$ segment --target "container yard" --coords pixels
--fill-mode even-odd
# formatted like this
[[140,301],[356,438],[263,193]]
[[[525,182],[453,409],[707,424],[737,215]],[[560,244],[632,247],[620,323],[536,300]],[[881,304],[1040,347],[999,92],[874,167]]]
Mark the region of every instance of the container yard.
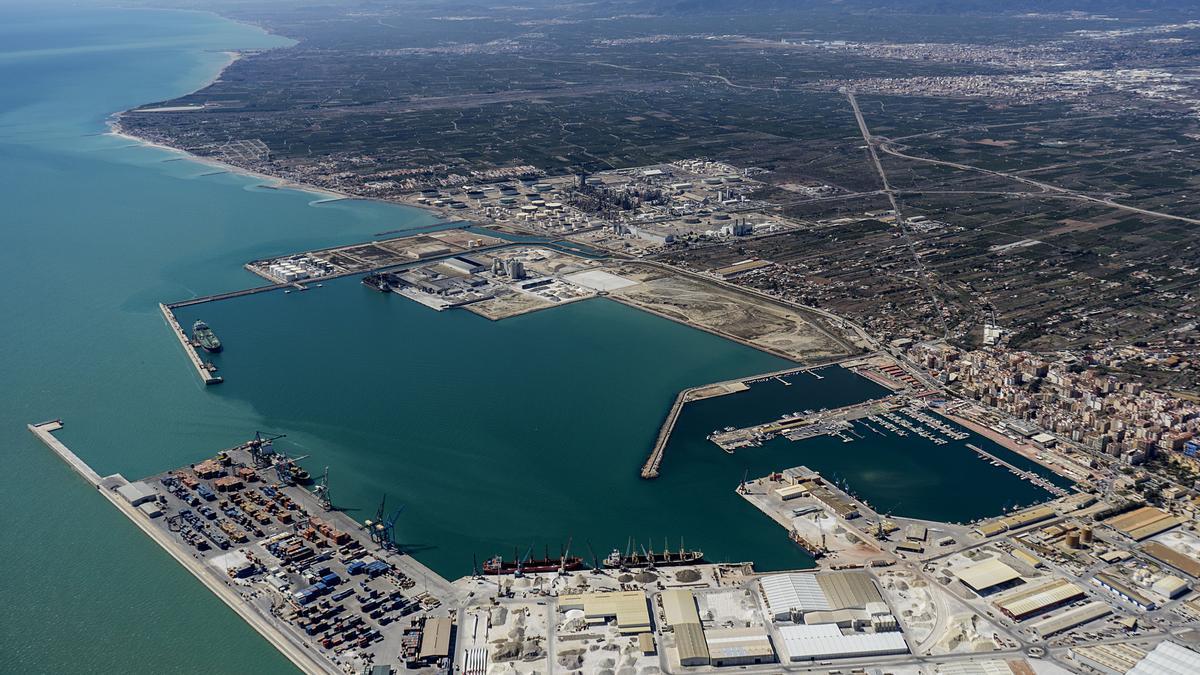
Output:
[[308,481],[296,460],[275,449],[271,437],[260,436],[191,465],[131,482],[118,474],[101,478],[51,435],[62,426],[58,420],[30,426],[32,432],[299,667],[307,673],[358,673],[373,667],[404,668],[419,672],[448,672],[456,620],[457,592],[448,582],[401,551],[393,539],[393,528],[400,509],[388,510],[383,502],[375,519],[359,524],[338,511],[327,510],[327,489],[320,483],[311,491],[300,484]]

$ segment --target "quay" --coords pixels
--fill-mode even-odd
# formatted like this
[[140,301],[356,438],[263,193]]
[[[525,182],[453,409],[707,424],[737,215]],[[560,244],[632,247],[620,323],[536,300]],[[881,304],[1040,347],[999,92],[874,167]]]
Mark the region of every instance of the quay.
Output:
[[325,510],[320,496],[297,484],[295,461],[260,437],[217,453],[212,458],[131,482],[119,474],[102,477],[52,435],[63,426],[60,419],[28,425],[29,430],[128,518],[306,674],[327,675],[363,672],[373,665],[387,665],[395,670],[422,667],[445,668],[449,663],[449,636],[466,593],[401,550],[392,529],[400,510],[365,527],[338,510]]
[[33,434],[89,483],[107,500],[210,590],[304,673],[314,675],[342,675],[343,671],[330,664],[320,661],[302,645],[293,641],[252,609],[237,593],[219,579],[198,560],[189,556],[158,528],[154,527],[144,514],[116,493],[116,489],[130,484],[122,475],[116,474],[103,478],[51,434],[64,426],[61,419],[26,425]]
[[160,302],[159,307],[165,319],[183,348],[191,363],[204,385],[210,385],[223,382],[223,378],[214,374],[201,358],[178,322],[171,308]]
[[845,442],[851,440],[842,433],[850,429],[849,424],[853,421],[898,409],[901,404],[889,397],[883,399],[866,401],[830,410],[824,410],[802,415],[788,414],[774,421],[742,428],[713,433],[708,439],[729,454],[739,448],[753,446],[782,435],[792,441],[803,440],[826,434],[842,437]]

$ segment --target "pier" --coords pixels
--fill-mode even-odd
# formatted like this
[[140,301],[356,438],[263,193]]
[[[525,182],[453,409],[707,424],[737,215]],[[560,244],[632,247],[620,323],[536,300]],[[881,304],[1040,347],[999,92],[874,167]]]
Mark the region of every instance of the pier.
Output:
[[1035,472],[1021,469],[1012,464],[973,444],[969,444],[965,446],[978,454],[981,458],[991,461],[1007,469],[1015,475],[1044,489],[1057,497],[1068,496],[1070,492],[1052,483],[1048,480]]
[[652,479],[659,477],[662,459],[681,410],[686,403],[748,390],[751,385],[768,381],[773,379],[790,386],[785,377],[807,372],[822,378],[813,371],[817,369],[861,358],[860,356],[854,356],[815,365],[795,367],[748,377],[741,379],[724,381],[685,389],[677,395],[661,427],[653,447],[641,470],[641,478]]
[[77,473],[90,483],[94,487],[99,487],[101,478],[89,465],[77,456],[53,436],[52,432],[60,430],[63,426],[61,420],[52,420],[36,424],[27,425],[28,429],[49,448],[62,459]]
[[177,338],[201,380],[206,386],[223,382],[223,378],[215,375],[203,361],[179,324],[172,310],[166,305],[159,303],[161,312]]
[[805,411],[809,414],[788,414],[774,421],[712,434],[709,439],[724,451],[731,452],[739,448],[759,445],[762,441],[769,440],[781,435],[793,441],[804,440],[822,435],[834,435],[846,442],[853,441],[844,433],[852,430],[851,422],[898,409],[901,404],[889,398],[858,403],[831,410],[824,410],[816,412]]

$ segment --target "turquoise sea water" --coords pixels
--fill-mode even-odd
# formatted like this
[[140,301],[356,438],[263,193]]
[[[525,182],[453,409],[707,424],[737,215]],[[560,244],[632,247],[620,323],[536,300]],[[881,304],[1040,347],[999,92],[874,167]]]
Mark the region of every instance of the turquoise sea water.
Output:
[[[702,439],[713,428],[797,409],[832,406],[877,394],[875,386],[834,367],[825,381],[806,380],[688,406],[658,481],[642,482],[636,474],[671,398],[686,386],[785,367],[776,358],[608,301],[589,301],[496,323],[462,312],[435,313],[399,297],[371,293],[349,278],[306,293],[260,295],[180,311],[184,322],[204,317],[228,344],[219,361],[227,383],[207,389],[198,382],[157,311],[157,303],[261,283],[240,267],[248,259],[371,237],[374,233],[435,223],[425,212],[364,202],[312,205],[314,194],[257,188],[259,180],[230,174],[204,176],[212,168],[102,134],[109,112],[182,94],[212,77],[226,60],[222,50],[282,45],[285,40],[202,13],[124,10],[23,10],[6,7],[0,13],[0,251],[6,272],[0,292],[0,369],[5,393],[0,412],[0,594],[9,606],[0,615],[0,672],[292,672],[289,664],[44,448],[25,429],[26,423],[61,417],[67,422],[59,437],[100,472],[138,477],[197,460],[263,429],[288,432],[288,449],[311,455],[310,471],[330,464],[334,500],[356,517],[370,516],[381,493],[408,505],[397,531],[421,558],[448,577],[469,572],[471,557],[573,540],[579,554],[591,543],[599,556],[626,541],[684,537],[716,559],[753,559],[764,568],[804,566],[809,562],[774,525],[731,493],[744,470],[755,475],[801,463],[844,476],[873,501],[902,500],[898,512],[963,520],[1036,498],[1027,485],[965,454],[911,485],[929,451],[916,445],[854,444],[856,452],[820,441],[769,446],[728,456]],[[961,480],[986,486],[943,498]]]

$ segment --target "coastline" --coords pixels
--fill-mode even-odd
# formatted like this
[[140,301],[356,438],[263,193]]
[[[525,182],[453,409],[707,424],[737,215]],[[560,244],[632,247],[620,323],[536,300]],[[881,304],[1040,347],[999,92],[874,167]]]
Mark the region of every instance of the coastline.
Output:
[[[112,113],[105,123],[109,130],[103,134],[130,141],[146,147],[178,154],[191,161],[196,163],[264,181],[268,189],[286,189],[310,193],[328,200],[370,200],[371,198],[361,197],[337,190],[315,186],[233,165],[212,158],[202,157],[188,151],[130,133],[121,124],[122,117],[136,108],[131,108]],[[225,50],[226,60],[213,75],[185,95],[195,94],[211,86],[220,80],[228,69],[245,56],[241,50]],[[279,35],[263,26],[231,18],[210,10],[175,10],[167,9],[163,11],[194,11],[219,17],[224,20],[251,26],[268,35]],[[296,40],[280,35],[289,40],[296,44]],[[159,8],[145,8],[153,11]],[[376,200],[391,204],[385,200]]]
[[177,154],[192,162],[236,174],[260,180],[265,183],[264,187],[271,189],[286,189],[310,193],[325,199],[371,201],[371,198],[361,197],[335,190],[311,185],[229,164],[216,159],[196,155],[191,152],[132,134],[122,128],[119,122],[119,116],[127,111],[115,114],[107,123],[109,130],[103,134],[126,140],[145,147]]

